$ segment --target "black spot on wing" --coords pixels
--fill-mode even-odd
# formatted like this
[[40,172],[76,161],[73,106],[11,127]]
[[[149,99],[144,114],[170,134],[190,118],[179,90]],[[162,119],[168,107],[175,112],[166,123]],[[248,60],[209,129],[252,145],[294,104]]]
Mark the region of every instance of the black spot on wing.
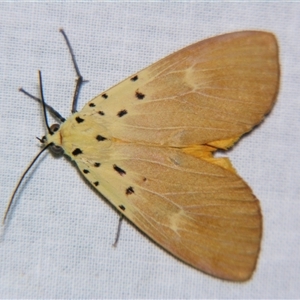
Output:
[[138,80],[138,76],[136,75],[130,79],[132,80],[130,81],[137,81]]
[[121,117],[127,114],[128,113],[127,110],[126,111],[125,109],[120,111],[116,114],[120,117]]
[[89,170],[85,169],[83,171],[84,174],[88,174],[89,172]]
[[93,103],[90,103],[89,106],[90,107],[94,107],[97,106]]
[[130,195],[134,193],[134,191],[133,186],[132,188],[131,186],[127,188],[126,191],[126,195]]
[[95,164],[94,162],[94,167],[99,167],[101,164],[97,162]]
[[123,205],[119,205],[119,208],[124,211],[125,211],[125,207]]
[[92,183],[96,186],[100,185],[99,184],[99,182],[97,181]]
[[122,176],[126,174],[126,172],[122,169],[116,165],[113,165],[114,170],[116,171]]
[[142,93],[138,91],[136,91],[135,96],[140,100],[144,99],[145,95]]
[[108,97],[108,95],[104,93],[103,95],[102,93],[102,97],[105,99],[109,98]]
[[106,138],[100,135],[97,135],[96,139],[99,141],[103,141],[107,139]]
[[102,111],[99,111],[98,113],[103,116],[104,115],[106,114]]
[[78,116],[74,119],[76,119],[77,123],[81,123],[84,122],[84,119],[83,119]]
[[75,148],[77,149],[73,150],[72,154],[75,156],[76,156],[83,153],[81,149],[79,148]]

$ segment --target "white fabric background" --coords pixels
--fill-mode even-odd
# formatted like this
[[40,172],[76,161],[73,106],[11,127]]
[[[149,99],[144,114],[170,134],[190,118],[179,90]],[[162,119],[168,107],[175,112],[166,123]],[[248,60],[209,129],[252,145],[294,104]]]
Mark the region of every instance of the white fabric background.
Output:
[[50,3],[0,3],[0,132],[1,136],[0,211],[2,215],[13,190],[24,169],[39,150],[39,143],[34,137],[44,135],[45,131],[40,106],[17,91],[20,86],[38,96],[37,69],[42,70],[45,96],[48,102],[67,117],[70,111],[75,76],[67,49],[58,29],[64,27],[74,48],[81,72],[89,82],[82,89],[78,109],[91,98],[130,75],[171,53],[198,40],[228,32],[252,29],[271,31],[277,36],[280,47],[281,73],[281,85],[276,106],[263,124],[246,136],[228,153],[239,173],[249,184],[261,202],[264,219],[264,230],[261,253],[255,274],[249,282],[240,284],[221,281],[199,272],[175,259],[152,242],[128,222],[124,221],[118,248],[112,247],[118,223],[118,214],[83,179],[66,158],[57,159],[48,153],[35,166],[19,190],[0,244],[0,298],[296,298],[300,297],[300,190],[299,186],[300,170],[299,158],[300,136],[300,3],[270,2],[257,3],[195,2],[168,2],[108,3],[89,2],[75,3],[62,2]]

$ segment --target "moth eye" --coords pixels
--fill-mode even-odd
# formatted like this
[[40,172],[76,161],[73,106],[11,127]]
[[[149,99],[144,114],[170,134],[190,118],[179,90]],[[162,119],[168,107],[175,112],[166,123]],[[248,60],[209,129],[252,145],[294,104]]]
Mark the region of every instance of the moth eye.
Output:
[[59,146],[55,145],[51,145],[53,146],[50,146],[50,149],[53,154],[58,155],[62,155],[64,152],[63,148]]
[[52,124],[50,128],[51,132],[55,132],[59,130],[60,126],[59,124]]

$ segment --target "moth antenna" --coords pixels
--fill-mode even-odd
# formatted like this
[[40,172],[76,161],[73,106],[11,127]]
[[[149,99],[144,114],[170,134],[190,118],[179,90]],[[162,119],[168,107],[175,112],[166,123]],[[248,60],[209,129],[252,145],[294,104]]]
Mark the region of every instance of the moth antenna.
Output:
[[84,80],[79,70],[75,57],[74,52],[67,36],[63,29],[58,30],[61,32],[64,38],[71,56],[74,68],[77,76],[76,81],[76,85],[73,98],[72,108],[71,110],[72,114],[76,113],[77,111],[77,105],[79,94],[81,88],[83,83],[87,82],[88,81]]
[[[54,108],[46,103],[45,104],[45,105],[47,109],[52,116],[56,118],[61,122],[65,122],[66,119],[59,114]],[[37,101],[42,104],[42,100],[41,99],[34,96],[23,89],[24,88],[19,88],[19,91],[23,93],[27,96]]]
[[39,72],[39,78],[40,90],[42,103],[44,116],[46,126],[48,130],[49,134],[51,134],[52,136],[53,133],[49,126],[47,117],[46,110],[45,102],[43,92],[42,79],[41,72],[39,69],[38,74]]
[[47,145],[36,155],[36,156],[32,161],[30,164],[24,172],[21,177],[10,199],[6,209],[4,215],[2,222],[2,226],[4,226],[6,218],[13,202],[15,196],[22,182],[26,175],[33,165],[44,151],[50,146],[53,144],[51,143]]
[[120,236],[122,222],[124,217],[122,214],[119,219],[119,221],[116,235],[115,242],[114,241],[113,247],[116,247]]
[[35,138],[38,140],[43,144],[44,143],[43,139],[42,139],[38,137]]

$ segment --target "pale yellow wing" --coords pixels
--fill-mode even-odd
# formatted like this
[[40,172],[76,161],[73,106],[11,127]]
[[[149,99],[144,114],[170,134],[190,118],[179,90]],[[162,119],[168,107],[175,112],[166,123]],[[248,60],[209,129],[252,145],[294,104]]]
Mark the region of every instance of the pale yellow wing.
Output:
[[[119,143],[113,146],[113,157],[109,160],[101,162],[101,166],[97,167],[85,161],[84,155],[76,161],[83,175],[108,199],[127,217],[139,228],[160,245],[177,257],[196,268],[215,276],[229,280],[241,281],[249,279],[255,267],[259,250],[262,231],[262,220],[258,201],[244,181],[236,174],[223,168],[183,153],[179,150],[130,144]],[[84,154],[86,149],[82,148]]]
[[[222,35],[196,43],[170,55],[120,83],[87,103],[81,112],[91,114],[91,109],[95,112],[102,112],[102,121],[113,137],[124,141],[137,142],[179,147],[200,144],[210,144],[222,148],[228,147],[243,134],[251,129],[260,122],[272,107],[278,90],[279,80],[278,46],[275,38],[271,33],[251,31],[245,31]],[[216,141],[226,140],[222,143]]]

